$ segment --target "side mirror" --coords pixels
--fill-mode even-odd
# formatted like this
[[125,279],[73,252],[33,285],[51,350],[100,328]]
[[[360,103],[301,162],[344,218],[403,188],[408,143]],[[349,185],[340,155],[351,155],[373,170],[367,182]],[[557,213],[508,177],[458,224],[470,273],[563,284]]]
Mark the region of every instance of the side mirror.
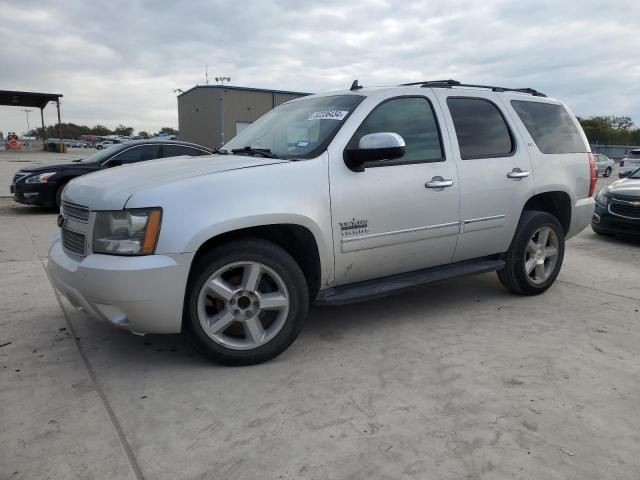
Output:
[[369,162],[400,158],[405,154],[405,143],[402,137],[396,133],[388,132],[382,132],[365,135],[361,138],[357,148],[344,150],[344,160],[347,166],[352,170],[358,172],[364,171],[365,163]]

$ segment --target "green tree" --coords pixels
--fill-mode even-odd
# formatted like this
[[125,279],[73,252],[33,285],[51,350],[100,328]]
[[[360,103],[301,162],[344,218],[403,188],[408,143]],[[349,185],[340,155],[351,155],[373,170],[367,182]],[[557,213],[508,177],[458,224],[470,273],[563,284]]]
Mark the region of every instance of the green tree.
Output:
[[144,131],[139,131],[138,133],[138,137],[139,136],[146,139],[147,138],[149,138],[149,136],[148,132]]
[[114,131],[113,131],[115,135],[131,136],[133,134],[134,128],[132,127],[127,127],[121,124],[119,124]]
[[101,125],[96,125],[90,129],[90,134],[93,135],[100,136],[104,136],[112,134],[111,130],[105,126]]
[[178,136],[179,131],[170,127],[162,127],[159,132],[160,133],[166,133],[166,134]]

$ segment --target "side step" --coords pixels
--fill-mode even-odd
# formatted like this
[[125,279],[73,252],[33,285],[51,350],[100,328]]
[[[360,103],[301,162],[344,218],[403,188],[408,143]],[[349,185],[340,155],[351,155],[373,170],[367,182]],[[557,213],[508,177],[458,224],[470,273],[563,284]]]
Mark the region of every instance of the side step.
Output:
[[338,305],[352,303],[391,295],[401,290],[455,277],[472,274],[485,273],[502,269],[506,265],[503,258],[490,257],[420,270],[394,275],[378,279],[369,280],[322,290],[318,294],[314,303],[318,305]]

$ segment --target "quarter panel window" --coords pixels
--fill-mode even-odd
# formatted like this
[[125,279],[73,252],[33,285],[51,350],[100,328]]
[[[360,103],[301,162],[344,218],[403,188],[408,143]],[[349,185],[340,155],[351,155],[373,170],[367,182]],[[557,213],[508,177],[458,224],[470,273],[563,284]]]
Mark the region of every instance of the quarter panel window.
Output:
[[447,102],[454,125],[462,160],[470,159],[491,158],[509,156],[514,152],[514,144],[512,136],[504,118],[498,107],[489,100],[477,98],[457,97],[448,97]]
[[584,153],[588,152],[588,148],[569,114],[562,105],[528,101],[512,100],[511,104],[525,126],[540,151],[545,154]]
[[388,100],[377,106],[362,123],[349,142],[347,148],[357,148],[360,140],[363,136],[371,133],[390,132],[399,134],[405,141],[405,155],[398,160],[389,160],[389,164],[443,161],[444,157],[437,121],[431,104],[425,97],[407,97]]

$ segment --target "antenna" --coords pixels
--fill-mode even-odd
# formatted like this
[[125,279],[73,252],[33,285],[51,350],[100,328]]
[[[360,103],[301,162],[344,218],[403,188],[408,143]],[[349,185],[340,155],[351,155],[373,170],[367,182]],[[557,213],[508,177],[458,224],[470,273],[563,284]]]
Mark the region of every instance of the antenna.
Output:
[[358,90],[363,88],[364,87],[358,84],[358,80],[354,80],[350,88],[351,91]]

